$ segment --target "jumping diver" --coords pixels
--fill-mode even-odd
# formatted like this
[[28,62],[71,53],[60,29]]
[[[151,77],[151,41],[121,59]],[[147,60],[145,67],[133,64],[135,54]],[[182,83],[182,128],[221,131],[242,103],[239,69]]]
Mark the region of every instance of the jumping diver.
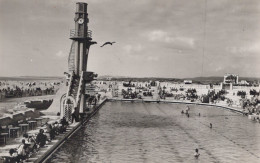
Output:
[[117,42],[106,42],[101,46],[99,47],[102,47],[109,44],[111,45]]

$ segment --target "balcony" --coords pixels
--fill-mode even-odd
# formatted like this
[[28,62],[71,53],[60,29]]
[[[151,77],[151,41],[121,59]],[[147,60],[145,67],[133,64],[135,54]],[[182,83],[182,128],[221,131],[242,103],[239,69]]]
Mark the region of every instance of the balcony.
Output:
[[71,29],[70,32],[70,38],[73,39],[85,39],[92,40],[92,31],[90,30],[89,29],[86,33],[85,31],[85,35],[83,31],[79,31],[74,29]]

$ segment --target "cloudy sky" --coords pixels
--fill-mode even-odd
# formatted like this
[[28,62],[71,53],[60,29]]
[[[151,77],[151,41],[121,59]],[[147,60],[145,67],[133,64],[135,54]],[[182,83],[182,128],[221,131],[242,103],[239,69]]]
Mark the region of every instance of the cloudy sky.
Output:
[[[129,0],[87,0],[90,23],[89,27],[93,32],[93,40],[97,41],[99,45],[93,45],[90,50],[88,65],[88,70],[93,71],[101,75],[107,75],[141,77],[173,77],[180,78],[202,76],[222,76],[226,73],[235,73],[247,77],[260,77],[260,0],[254,0]],[[22,76],[26,75],[35,76],[62,76],[63,72],[67,71],[67,61],[71,43],[69,36],[69,30],[74,28],[75,1],[61,0],[0,0],[0,76]],[[98,47],[105,41],[117,41],[113,46]]]

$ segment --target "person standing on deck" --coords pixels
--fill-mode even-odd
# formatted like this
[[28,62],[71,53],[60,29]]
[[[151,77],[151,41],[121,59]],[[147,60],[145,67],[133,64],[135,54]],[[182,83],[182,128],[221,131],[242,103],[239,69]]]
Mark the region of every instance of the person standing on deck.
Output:
[[76,115],[76,109],[74,109],[73,113],[71,115],[72,119],[71,124],[72,122],[73,124],[74,120],[76,121],[74,122],[78,122],[78,119]]

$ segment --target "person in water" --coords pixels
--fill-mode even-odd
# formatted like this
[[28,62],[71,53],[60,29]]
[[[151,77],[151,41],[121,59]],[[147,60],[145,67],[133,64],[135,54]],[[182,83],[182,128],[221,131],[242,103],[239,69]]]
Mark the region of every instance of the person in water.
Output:
[[212,128],[212,123],[210,123],[210,128]]
[[182,109],[181,114],[184,114],[184,111]]
[[188,106],[186,106],[187,109],[185,110],[189,111],[190,109],[190,107]]
[[200,112],[199,115],[200,117]]
[[194,157],[197,158],[200,156],[199,151],[196,147]]

